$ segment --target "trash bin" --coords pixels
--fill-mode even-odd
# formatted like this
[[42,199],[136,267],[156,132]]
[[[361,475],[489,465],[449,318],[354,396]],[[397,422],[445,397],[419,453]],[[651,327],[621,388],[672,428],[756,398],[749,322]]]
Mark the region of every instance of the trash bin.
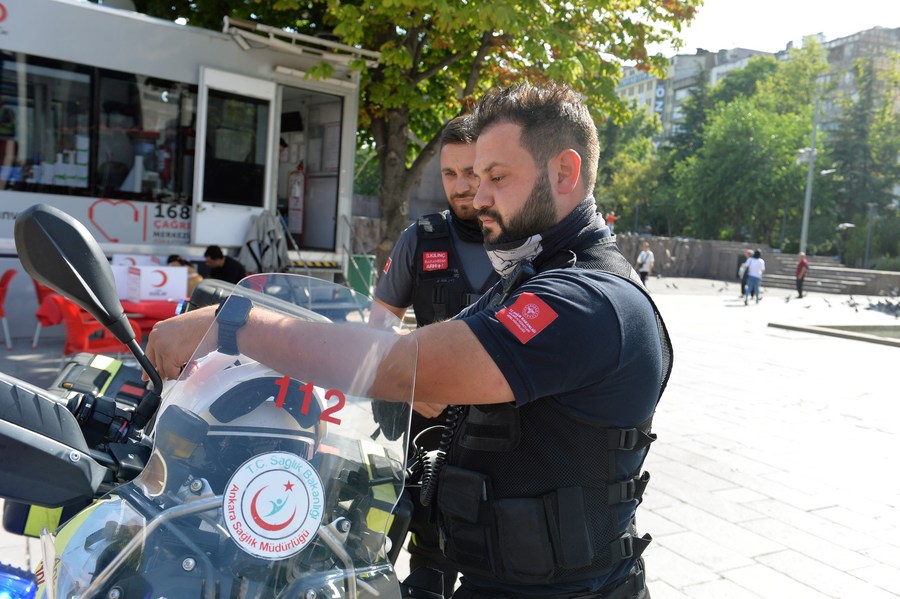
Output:
[[352,255],[349,267],[348,278],[348,283],[350,288],[369,297],[372,296],[374,285],[375,263],[376,255]]

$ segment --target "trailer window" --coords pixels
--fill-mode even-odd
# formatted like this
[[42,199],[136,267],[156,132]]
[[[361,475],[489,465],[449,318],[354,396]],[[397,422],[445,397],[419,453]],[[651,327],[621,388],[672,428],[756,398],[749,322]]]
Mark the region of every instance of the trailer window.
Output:
[[105,197],[132,197],[135,193],[142,199],[182,203],[190,203],[193,180],[193,161],[196,91],[190,86],[156,78],[104,71],[100,77],[96,185],[98,195]]
[[209,89],[203,201],[254,206],[264,206],[265,169],[269,148],[268,133],[269,105],[267,101],[232,94],[218,90]]
[[28,61],[26,55],[2,52],[0,67],[0,189],[35,190],[54,189],[63,194],[68,190],[84,190],[88,187],[90,146],[89,121],[91,98],[91,78],[88,70],[71,64]]
[[12,52],[0,52],[0,189],[67,195],[146,200],[187,205],[191,203],[193,184],[197,89],[195,85],[112,71]]

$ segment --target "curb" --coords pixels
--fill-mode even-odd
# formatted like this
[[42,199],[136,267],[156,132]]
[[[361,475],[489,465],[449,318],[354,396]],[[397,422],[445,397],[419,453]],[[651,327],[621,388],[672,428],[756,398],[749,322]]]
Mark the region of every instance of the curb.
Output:
[[900,347],[900,339],[895,339],[837,329],[828,327],[818,326],[811,326],[793,325],[769,322],[768,325],[770,327],[824,335],[886,345],[896,347]]

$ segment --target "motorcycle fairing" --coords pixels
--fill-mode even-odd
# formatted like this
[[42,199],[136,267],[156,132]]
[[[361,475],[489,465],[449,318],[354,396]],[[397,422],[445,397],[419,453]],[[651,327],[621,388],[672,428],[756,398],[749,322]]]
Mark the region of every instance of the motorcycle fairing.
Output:
[[[387,556],[386,537],[392,510],[403,488],[407,434],[393,441],[377,433],[379,426],[373,415],[373,384],[380,365],[389,355],[393,365],[400,359],[414,373],[416,354],[408,343],[400,349],[400,333],[374,330],[365,323],[375,307],[346,288],[300,275],[268,274],[246,278],[234,292],[252,300],[254,309],[273,310],[288,317],[311,320],[303,311],[344,318],[328,326],[347,327],[345,356],[365,356],[321,387],[302,363],[287,372],[278,372],[246,355],[235,356],[197,349],[177,381],[168,383],[152,429],[153,451],[144,472],[77,516],[55,533],[43,535],[44,563],[55,564],[51,572],[42,572],[42,596],[62,599],[115,596],[124,599],[151,597],[184,598],[279,597],[318,596],[399,598],[399,587]],[[408,432],[410,410],[396,410],[397,428]],[[404,384],[401,399],[410,404],[414,377]],[[209,332],[198,348],[216,348]]]

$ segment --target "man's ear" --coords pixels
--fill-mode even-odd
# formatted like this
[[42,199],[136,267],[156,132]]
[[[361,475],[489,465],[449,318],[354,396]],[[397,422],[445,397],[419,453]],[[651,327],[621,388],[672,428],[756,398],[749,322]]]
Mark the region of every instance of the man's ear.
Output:
[[553,185],[558,193],[563,195],[570,194],[575,190],[580,180],[580,171],[582,160],[580,155],[573,149],[566,149],[553,158],[550,163],[550,169],[551,185]]

